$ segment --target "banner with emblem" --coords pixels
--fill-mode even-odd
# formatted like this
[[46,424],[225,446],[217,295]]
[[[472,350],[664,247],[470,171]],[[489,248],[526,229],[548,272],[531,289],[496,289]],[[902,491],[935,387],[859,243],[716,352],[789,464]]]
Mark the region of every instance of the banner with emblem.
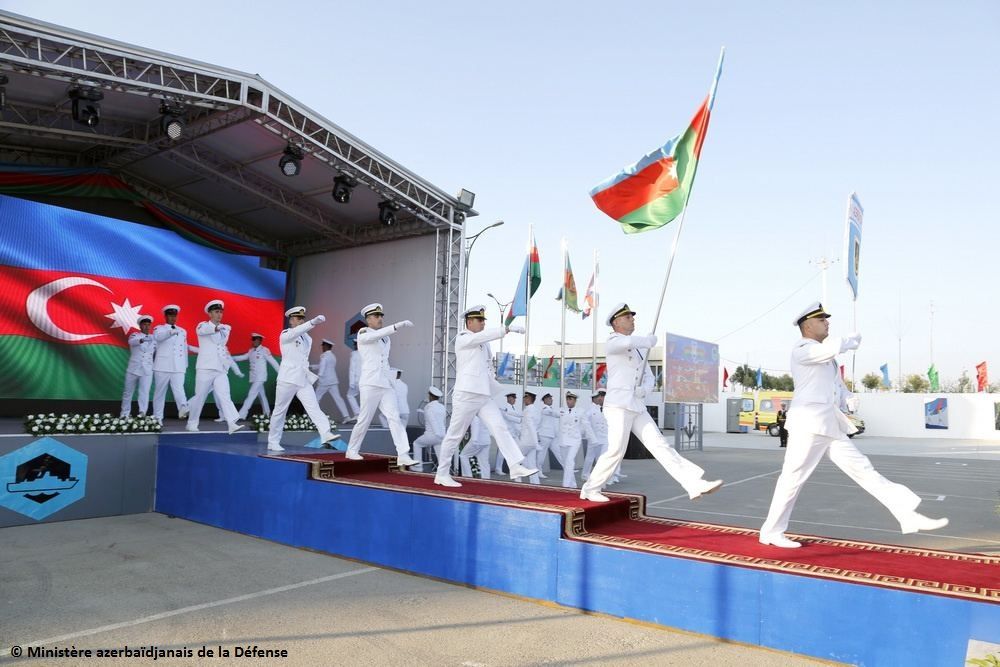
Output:
[[846,234],[845,263],[846,279],[852,291],[855,301],[858,295],[860,249],[863,215],[863,208],[856,193],[852,193],[849,197],[846,226]]
[[[168,303],[180,305],[178,324],[188,330],[188,343],[197,346],[196,325],[207,318],[202,308],[211,298],[225,301],[225,322],[233,326],[229,347],[235,355],[250,347],[250,333],[259,332],[275,344],[282,325],[285,273],[261,268],[257,257],[231,254],[190,242],[171,231],[0,195],[0,369],[0,397],[30,399],[120,400],[125,369],[129,356],[127,336],[137,328],[140,314],[153,315],[155,325],[163,322],[161,308]],[[246,393],[246,380],[232,383],[234,399]],[[192,358],[188,374],[193,376],[194,362]]]

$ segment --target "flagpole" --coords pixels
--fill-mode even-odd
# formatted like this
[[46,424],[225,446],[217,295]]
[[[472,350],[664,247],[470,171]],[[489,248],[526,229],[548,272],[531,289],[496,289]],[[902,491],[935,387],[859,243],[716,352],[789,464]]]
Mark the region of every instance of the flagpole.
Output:
[[594,283],[594,302],[591,307],[592,327],[592,356],[591,375],[592,393],[596,393],[596,361],[597,325],[599,298],[599,277],[598,273],[599,269],[599,252],[595,247],[594,254],[593,279]]
[[529,233],[527,245],[528,262],[527,263],[527,274],[525,277],[525,291],[526,313],[524,341],[524,360],[522,374],[522,398],[526,391],[527,384],[529,339],[530,333],[530,276],[531,272],[530,259],[532,250],[533,228],[533,224],[529,224]]
[[561,306],[561,326],[560,349],[560,408],[564,404],[562,403],[565,390],[565,352],[566,320],[566,305],[568,294],[566,283],[566,270],[567,244],[564,237],[561,243],[562,247],[563,263],[564,270]]

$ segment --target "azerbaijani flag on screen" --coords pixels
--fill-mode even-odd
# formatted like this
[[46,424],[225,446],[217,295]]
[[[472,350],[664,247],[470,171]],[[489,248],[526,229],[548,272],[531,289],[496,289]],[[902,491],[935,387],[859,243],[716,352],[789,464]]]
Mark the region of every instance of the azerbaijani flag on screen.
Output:
[[708,126],[723,62],[721,57],[710,93],[695,114],[687,129],[682,133],[592,189],[589,194],[599,209],[620,223],[626,235],[664,227],[679,215],[686,204],[694,179]]
[[[257,257],[230,254],[191,243],[171,231],[0,195],[0,369],[0,398],[43,399],[120,400],[129,353],[127,339],[141,314],[152,315],[154,326],[163,322],[162,307],[170,303],[181,306],[178,323],[188,331],[188,343],[197,346],[196,324],[207,319],[203,309],[208,301],[218,298],[225,302],[224,321],[233,327],[229,347],[234,355],[249,349],[251,332],[260,332],[275,353],[283,319],[284,273],[261,268]],[[245,393],[247,380],[233,381],[234,399]],[[194,357],[190,358],[188,391],[193,394]]]

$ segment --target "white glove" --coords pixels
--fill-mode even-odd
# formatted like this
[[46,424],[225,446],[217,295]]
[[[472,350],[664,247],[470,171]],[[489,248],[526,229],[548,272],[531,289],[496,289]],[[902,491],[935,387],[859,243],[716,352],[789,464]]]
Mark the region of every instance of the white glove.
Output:
[[397,328],[407,328],[412,327],[414,326],[411,320],[404,320],[400,322],[399,322],[394,326]]
[[324,323],[326,319],[324,315],[317,315],[309,322],[314,326]]
[[850,350],[854,350],[858,348],[860,344],[861,338],[861,334],[854,334],[856,335],[849,336],[842,339],[841,348],[842,352]]
[[233,365],[233,371],[236,376],[241,378],[244,377],[244,373],[237,367]]
[[852,413],[857,412],[860,405],[860,398],[856,396],[852,396],[846,399],[846,403],[848,410]]
[[517,324],[512,324],[507,327],[507,331],[512,333],[523,334],[525,333],[525,327],[521,325]]

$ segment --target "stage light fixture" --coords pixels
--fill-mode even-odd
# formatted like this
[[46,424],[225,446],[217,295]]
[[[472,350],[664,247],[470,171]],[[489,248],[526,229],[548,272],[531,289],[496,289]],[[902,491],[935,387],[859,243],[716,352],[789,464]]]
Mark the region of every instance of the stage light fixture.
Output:
[[390,200],[384,200],[378,204],[379,212],[379,221],[386,226],[393,226],[396,222],[395,212],[399,211],[401,207],[400,204]]
[[6,91],[5,87],[9,80],[8,76],[4,74],[0,74],[0,112],[5,111],[6,101]]
[[333,199],[337,202],[343,204],[349,203],[353,188],[358,185],[358,180],[346,174],[342,174],[334,178],[334,187],[332,193]]
[[166,100],[161,103],[159,111],[161,115],[161,130],[170,140],[175,141],[181,138],[184,131],[185,124],[183,116],[185,110],[183,105]]
[[75,121],[88,127],[95,127],[99,124],[101,112],[99,102],[105,97],[101,90],[93,88],[74,86],[68,90],[68,95],[72,101],[72,117]]
[[284,175],[288,177],[298,176],[301,168],[301,162],[304,157],[304,153],[301,147],[288,143],[279,161],[279,168]]
[[473,208],[476,194],[463,188],[459,192],[457,196],[460,205],[463,209],[470,210]]

